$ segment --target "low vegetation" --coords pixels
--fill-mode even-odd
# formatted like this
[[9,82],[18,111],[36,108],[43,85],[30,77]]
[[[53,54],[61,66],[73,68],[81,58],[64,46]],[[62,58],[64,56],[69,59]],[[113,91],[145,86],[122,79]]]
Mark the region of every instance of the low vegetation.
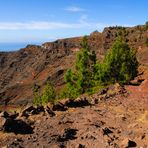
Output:
[[96,59],[96,55],[94,51],[91,52],[89,49],[89,46],[87,42],[87,37],[84,37],[81,44],[82,48],[77,54],[76,59],[75,65],[73,69],[69,69],[66,73],[64,77],[66,84],[65,90],[63,91],[61,96],[63,97],[67,97],[74,98],[81,94],[88,92],[90,88],[92,88],[94,85],[94,79],[93,79],[95,71]]
[[82,41],[82,48],[77,54],[75,66],[73,69],[69,69],[65,75],[65,79],[66,85],[65,89],[63,91],[61,96],[64,97],[74,98],[84,93],[92,93],[99,88],[105,86],[109,84],[112,84],[117,82],[121,84],[126,84],[130,82],[137,74],[138,62],[136,56],[136,51],[130,48],[127,43],[120,39],[116,40],[111,49],[106,55],[104,61],[101,63],[97,63],[96,60],[96,55],[94,51],[90,51],[87,41],[87,37],[84,37]]
[[33,102],[34,105],[37,106],[45,105],[49,102],[54,103],[54,102],[56,98],[56,94],[54,88],[51,83],[48,82],[45,86],[43,90],[40,92],[40,87],[36,84],[34,85],[33,90],[34,97]]
[[99,78],[103,83],[106,82],[116,83],[117,82],[121,84],[125,84],[129,83],[129,81],[133,79],[137,74],[138,62],[136,56],[136,52],[135,50],[130,48],[127,43],[126,43],[120,39],[119,39],[117,40],[116,40],[111,49],[106,55],[104,61],[100,66],[101,68],[97,70],[100,71],[100,78]]
[[[84,37],[81,43],[81,50],[77,52],[75,64],[73,68],[72,69],[68,69],[64,77],[64,78],[66,85],[64,89],[63,89],[58,97],[61,98],[76,98],[80,95],[86,93],[91,94],[98,90],[98,89],[114,83],[126,84],[130,82],[137,74],[138,62],[136,56],[136,51],[130,48],[127,43],[120,38],[115,41],[111,49],[106,55],[103,61],[101,62],[97,62],[96,55],[95,51],[91,50],[90,49],[87,41],[87,37]],[[55,91],[52,85],[48,83],[45,87],[41,94],[39,92],[39,87],[35,85],[33,90],[34,94],[34,104],[38,106],[38,105],[42,105],[46,104],[50,102],[54,103],[55,97],[56,99]]]

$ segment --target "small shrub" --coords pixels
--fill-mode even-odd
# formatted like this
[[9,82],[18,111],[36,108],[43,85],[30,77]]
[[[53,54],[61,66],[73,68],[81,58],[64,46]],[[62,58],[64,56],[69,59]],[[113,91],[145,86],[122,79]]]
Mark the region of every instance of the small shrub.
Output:
[[105,57],[103,65],[105,67],[102,69],[106,71],[103,73],[105,80],[105,81],[109,81],[114,83],[118,82],[119,83],[127,83],[137,75],[138,62],[136,57],[136,53],[135,50],[131,49],[126,42],[125,42],[120,39],[119,39],[113,44],[112,48],[113,49],[109,51]]
[[34,93],[33,104],[35,106],[42,106],[42,102],[41,97],[39,93]]
[[80,91],[76,88],[71,86],[71,84],[69,87],[69,84],[66,84],[66,85],[61,91],[59,95],[59,98],[68,98],[73,99],[77,98],[80,94]]
[[36,106],[41,106],[42,104],[42,102],[40,92],[40,86],[36,84],[34,84],[32,89],[33,93],[33,104]]
[[42,102],[43,105],[47,104],[49,102],[54,103],[56,96],[55,91],[53,87],[50,83],[47,83],[45,87],[44,88],[41,98]]
[[49,83],[47,83],[44,88],[42,92],[40,92],[40,88],[36,83],[33,87],[33,94],[34,96],[33,101],[33,105],[36,106],[40,106],[45,105],[49,102],[54,103],[56,96],[55,90],[54,90],[53,86]]
[[130,48],[126,42],[122,40],[122,37],[116,41],[113,45],[111,50],[107,53],[103,62],[104,63],[96,63],[96,56],[94,52],[90,52],[87,43],[86,39],[84,38],[82,46],[83,48],[77,54],[76,60],[75,67],[73,70],[69,69],[66,73],[64,79],[65,77],[66,86],[60,95],[60,98],[75,98],[79,96],[81,94],[92,94],[96,92],[100,88],[117,82],[121,84],[129,83],[129,81],[133,79],[137,74],[138,62],[136,56],[136,51]]

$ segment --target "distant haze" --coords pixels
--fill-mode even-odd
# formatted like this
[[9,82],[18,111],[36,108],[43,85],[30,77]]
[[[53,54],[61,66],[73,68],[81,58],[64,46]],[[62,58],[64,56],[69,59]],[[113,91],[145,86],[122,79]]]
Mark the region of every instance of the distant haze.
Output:
[[[0,46],[0,50],[16,50],[25,46],[24,42],[28,44],[28,42],[34,43],[39,42],[45,41],[49,41],[54,39],[71,37],[77,36],[81,36],[89,34],[95,30],[102,32],[104,27],[113,26],[133,26],[143,24],[148,20],[148,0],[137,1],[133,0],[97,0],[35,0],[0,0],[0,43],[4,43],[8,42],[8,44],[1,44]],[[18,43],[16,44],[9,44],[10,43]]]
[[41,43],[0,43],[0,51],[16,51],[22,48],[24,48],[29,44],[37,45],[41,45]]

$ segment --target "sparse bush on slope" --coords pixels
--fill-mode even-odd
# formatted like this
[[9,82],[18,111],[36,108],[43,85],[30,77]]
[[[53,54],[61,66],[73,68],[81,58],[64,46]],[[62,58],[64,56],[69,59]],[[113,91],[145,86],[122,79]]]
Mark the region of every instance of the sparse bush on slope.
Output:
[[62,92],[62,96],[67,97],[74,98],[81,94],[86,93],[91,88],[94,86],[93,78],[94,74],[95,67],[96,61],[96,55],[94,51],[91,52],[88,45],[87,41],[87,37],[84,37],[81,43],[82,48],[77,54],[76,59],[75,66],[73,70],[69,69],[66,73],[64,77],[66,84],[65,90]]
[[108,81],[114,83],[116,82],[121,83],[127,83],[137,75],[138,62],[136,56],[136,51],[132,49],[128,46],[128,44],[123,41],[119,39],[114,42],[114,43],[111,50],[109,51],[105,57],[104,62],[102,66],[103,67],[102,69],[106,71],[104,73],[103,71],[104,79],[105,77],[104,81]]
[[[130,48],[126,42],[120,39],[116,40],[113,45],[111,49],[106,55],[103,62],[101,63],[97,63],[96,60],[96,55],[94,51],[90,51],[89,46],[87,41],[87,37],[84,37],[81,43],[82,48],[78,52],[76,56],[76,60],[75,65],[72,69],[67,70],[66,75],[65,73],[64,79],[66,83],[65,87],[60,94],[60,98],[76,98],[80,95],[85,93],[89,93],[89,94],[93,93],[97,90],[103,86],[110,84],[116,83],[117,82],[121,84],[125,84],[130,82],[137,74],[138,62],[136,56],[136,51]],[[54,103],[56,97],[54,89],[52,85],[48,83],[47,84],[40,96],[39,89],[40,88],[34,87],[34,104],[37,105],[44,105],[50,102]]]
[[44,88],[41,98],[42,102],[43,105],[47,104],[49,102],[54,103],[56,96],[55,91],[53,86],[48,82]]
[[40,106],[45,105],[49,102],[54,103],[56,96],[56,94],[53,86],[48,82],[47,83],[44,88],[42,92],[40,94],[39,86],[35,84],[33,88],[33,96],[34,94],[33,104],[36,106]]
[[75,67],[74,70],[69,69],[65,75],[66,88],[65,89],[62,93],[63,93],[63,97],[65,97],[76,98],[78,95],[89,92],[89,91],[93,91],[93,88],[99,88],[99,86],[101,86],[117,82],[121,84],[129,83],[129,81],[133,79],[137,74],[138,62],[136,56],[136,51],[130,48],[127,43],[120,39],[116,40],[113,45],[111,49],[106,55],[104,60],[103,63],[96,63],[96,57],[95,52],[90,52],[89,49],[86,38],[84,38],[82,42],[82,47],[83,47],[78,53],[76,59]]

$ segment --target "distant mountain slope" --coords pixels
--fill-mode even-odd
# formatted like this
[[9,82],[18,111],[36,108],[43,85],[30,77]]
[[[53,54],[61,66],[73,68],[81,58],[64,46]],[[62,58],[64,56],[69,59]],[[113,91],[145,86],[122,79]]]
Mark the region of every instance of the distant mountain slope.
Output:
[[[0,52],[0,104],[4,104],[9,102],[11,104],[15,103],[16,104],[25,104],[32,101],[32,87],[34,83],[38,83],[39,85],[43,86],[47,80],[51,80],[55,85],[57,89],[60,89],[64,84],[63,80],[63,76],[65,72],[68,68],[72,67],[75,59],[75,54],[80,48],[80,42],[82,37],[74,37],[76,38],[60,39],[54,42],[48,42],[41,45],[43,46],[29,45],[22,49],[16,52]],[[103,59],[104,54],[109,50],[113,42],[119,34],[129,43],[129,45],[137,50],[138,59],[140,63],[140,67],[141,77],[144,78],[148,76],[148,47],[146,47],[145,42],[148,35],[148,29],[146,29],[144,25],[142,26],[138,26],[129,28],[119,27],[113,27],[105,28],[102,34],[96,31],[92,33],[88,36],[89,43],[91,50],[95,50],[97,54],[97,59]]]

